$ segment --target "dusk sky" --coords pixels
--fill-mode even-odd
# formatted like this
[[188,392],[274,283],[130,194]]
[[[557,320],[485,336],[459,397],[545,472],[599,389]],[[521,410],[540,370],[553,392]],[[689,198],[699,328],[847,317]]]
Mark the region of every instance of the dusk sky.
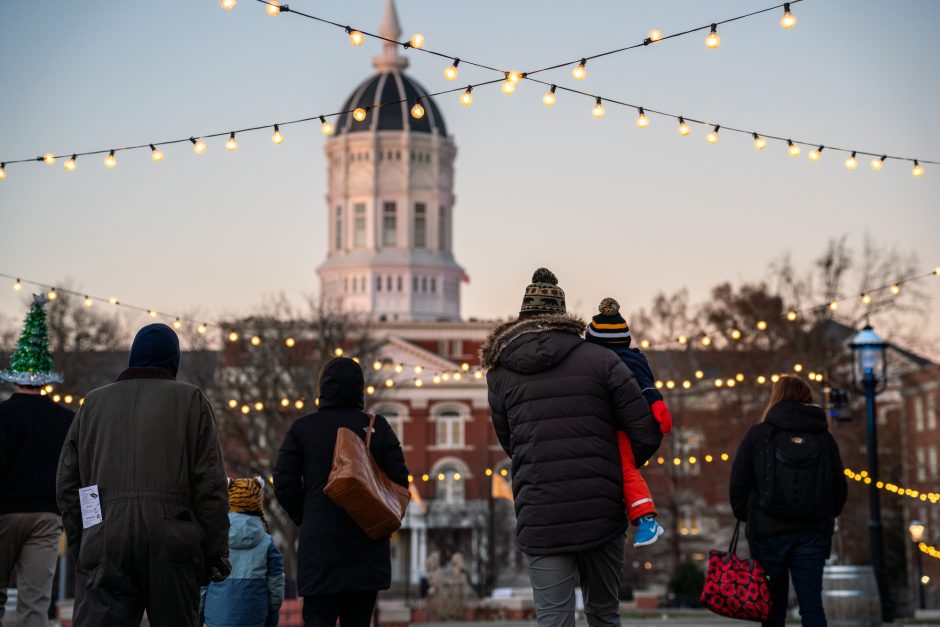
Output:
[[[828,239],[847,233],[858,247],[866,236],[917,254],[924,272],[940,264],[940,166],[927,166],[925,177],[913,178],[909,162],[889,161],[881,172],[873,172],[865,156],[853,172],[843,166],[845,154],[824,152],[819,164],[788,156],[779,141],[758,153],[747,136],[723,132],[716,146],[705,143],[706,127],[695,125],[691,137],[679,137],[674,120],[652,116],[650,129],[636,129],[634,111],[610,105],[600,122],[591,116],[592,99],[563,93],[552,109],[541,104],[544,86],[523,82],[512,97],[501,94],[497,85],[475,89],[473,107],[460,107],[455,93],[437,99],[458,147],[454,250],[472,280],[463,290],[463,317],[503,317],[516,311],[533,270],[543,264],[557,273],[572,308],[587,315],[604,295],[617,297],[627,311],[648,304],[655,293],[687,286],[697,302],[719,281],[741,282],[764,277],[769,263],[788,251],[802,268],[822,252]],[[278,291],[298,298],[317,289],[316,267],[326,258],[326,166],[318,123],[284,127],[285,143],[273,145],[268,130],[239,136],[239,151],[229,154],[218,137],[200,157],[187,144],[165,147],[166,159],[155,165],[146,150],[120,154],[114,170],[104,169],[101,155],[79,159],[76,172],[37,164],[12,165],[0,187],[0,272],[55,283],[68,280],[78,289],[169,312],[200,311],[208,320],[249,312]],[[268,17],[259,3],[243,0],[229,13],[214,0],[111,1],[0,2],[0,160],[85,151],[213,133],[336,111],[351,91],[371,73],[377,41],[355,48],[339,29],[294,16]],[[780,28],[778,10],[721,27],[721,47],[708,51],[704,32],[591,62],[585,81],[574,81],[568,67],[546,74],[546,79],[604,96],[730,126],[859,150],[940,160],[939,3],[931,0],[808,0],[792,5],[799,24],[789,32]],[[398,0],[404,34],[423,33],[430,48],[478,62],[525,71],[636,42],[655,26],[667,34],[770,6],[774,0],[639,2],[478,1]],[[385,0],[332,3],[292,0],[291,7],[376,32]],[[443,79],[444,60],[411,51],[409,73],[431,92],[494,78],[493,73],[462,65],[456,84]],[[5,286],[0,291],[0,315],[22,318],[24,298]],[[940,279],[925,282],[934,310],[940,301]],[[933,315],[924,333],[940,338],[940,316]]]

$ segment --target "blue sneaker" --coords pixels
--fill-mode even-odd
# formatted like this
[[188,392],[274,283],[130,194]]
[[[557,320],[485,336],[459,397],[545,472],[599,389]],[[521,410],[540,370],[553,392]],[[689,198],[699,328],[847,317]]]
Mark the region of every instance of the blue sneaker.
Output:
[[646,515],[639,520],[637,530],[634,536],[633,545],[634,548],[650,545],[656,542],[660,536],[664,533],[664,529],[656,520],[655,516],[651,515]]

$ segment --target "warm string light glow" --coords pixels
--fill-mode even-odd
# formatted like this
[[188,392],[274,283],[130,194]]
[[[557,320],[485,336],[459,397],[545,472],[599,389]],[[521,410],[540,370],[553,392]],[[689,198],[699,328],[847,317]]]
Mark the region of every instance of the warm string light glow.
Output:
[[164,157],[164,153],[158,148],[157,148],[152,144],[150,144],[151,154],[151,159],[156,162],[162,161]]
[[680,136],[688,136],[691,132],[691,128],[681,115],[678,119],[678,132]]
[[649,118],[644,111],[643,107],[638,107],[638,116],[636,120],[636,125],[640,128],[646,128],[649,126],[650,122]]
[[603,105],[600,97],[597,97],[594,107],[592,109],[592,115],[597,119],[604,117],[605,113],[605,109]]
[[795,26],[797,22],[797,18],[792,14],[790,7],[790,3],[784,3],[784,13],[781,17],[780,22],[780,26],[785,29],[791,29]]
[[324,116],[318,116],[321,123],[321,131],[324,135],[331,136],[334,132],[334,128],[333,124],[328,121]]
[[453,80],[457,79],[459,75],[459,71],[458,66],[460,62],[460,58],[455,58],[450,66],[446,67],[444,71],[444,76],[446,80]]
[[767,144],[766,140],[755,132],[751,135],[753,135],[754,142],[754,146],[756,150],[763,150],[766,148]]
[[714,144],[718,142],[719,136],[720,125],[715,125],[712,131],[711,131],[706,135],[706,139],[708,143]]
[[230,132],[229,137],[225,143],[225,148],[229,151],[234,151],[238,149],[238,143],[235,136],[235,132]]
[[[933,277],[940,277],[940,267],[930,272],[918,275],[914,275],[864,291],[860,295],[844,296],[818,304],[805,307],[801,309],[788,309],[779,318],[791,324],[799,320],[801,316],[814,312],[827,312],[834,313],[838,311],[842,303],[850,304],[860,298],[863,305],[871,305],[875,294],[882,293],[891,298],[896,298],[901,295],[905,284]],[[645,337],[639,342],[642,349],[650,348],[654,346],[669,345],[674,343],[680,346],[688,346],[692,340],[697,340],[705,349],[714,345],[715,332],[695,331],[681,334],[669,339],[655,341]],[[744,336],[742,330],[734,326],[729,329],[719,329],[716,333],[727,336],[733,341],[740,341]],[[770,323],[766,320],[758,320],[754,328],[759,332],[767,332]]]
[[586,60],[582,59],[578,65],[572,70],[572,76],[577,80],[581,80],[585,79],[587,75],[586,64]]
[[115,151],[111,150],[105,158],[103,162],[106,168],[111,169],[116,166],[116,160]]
[[717,32],[717,25],[712,23],[710,32],[705,40],[705,44],[707,48],[712,49],[719,47],[721,40]]
[[866,485],[874,484],[877,489],[908,497],[912,499],[933,504],[940,502],[940,493],[932,492],[924,492],[913,489],[903,487],[896,484],[881,481],[871,477],[867,471],[856,472],[849,468],[845,468],[844,473],[847,478]]
[[272,142],[279,145],[285,140],[284,136],[280,130],[279,125],[275,124],[274,126],[274,130],[272,134]]
[[787,151],[790,157],[797,157],[800,155],[801,151],[800,147],[792,142],[792,140],[787,140]]
[[424,117],[425,113],[424,107],[418,101],[411,109],[411,116],[416,119],[420,119]]
[[466,90],[461,94],[460,98],[460,102],[462,106],[468,107],[472,105],[473,99],[472,90],[472,86],[467,86]]
[[553,106],[557,101],[557,96],[556,92],[557,86],[552,84],[549,91],[544,94],[542,99],[543,103],[547,106]]

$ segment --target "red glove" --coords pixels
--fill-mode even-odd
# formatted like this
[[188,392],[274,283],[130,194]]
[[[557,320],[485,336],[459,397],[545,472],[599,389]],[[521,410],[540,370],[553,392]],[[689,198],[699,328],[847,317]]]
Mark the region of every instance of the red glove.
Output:
[[660,429],[662,433],[666,434],[670,432],[672,428],[672,420],[670,412],[664,401],[658,400],[652,403],[650,407],[654,417],[660,425]]

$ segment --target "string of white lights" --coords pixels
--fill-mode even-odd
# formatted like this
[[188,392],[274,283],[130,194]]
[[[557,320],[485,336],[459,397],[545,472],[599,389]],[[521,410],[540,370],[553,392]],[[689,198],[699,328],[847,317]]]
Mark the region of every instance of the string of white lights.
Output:
[[[543,102],[550,107],[556,103],[558,90],[594,99],[592,114],[597,118],[605,117],[605,102],[637,111],[637,125],[642,128],[649,126],[649,114],[677,119],[679,135],[688,136],[693,131],[690,123],[709,126],[713,129],[705,136],[709,143],[717,143],[720,130],[751,135],[756,149],[765,150],[768,140],[784,142],[789,155],[795,157],[802,153],[802,146],[812,148],[807,155],[811,161],[818,161],[824,150],[849,153],[844,165],[850,170],[857,168],[859,155],[871,156],[871,169],[880,171],[888,160],[912,161],[912,175],[918,177],[924,174],[923,164],[940,164],[933,160],[892,155],[886,153],[836,147],[819,142],[792,139],[698,119],[688,116],[657,110],[537,79],[533,74],[571,65],[564,63],[527,72],[507,71],[483,64],[466,60],[462,63],[502,73],[504,78],[431,93],[427,98],[461,91],[460,103],[469,107],[473,101],[473,88],[500,82],[503,93],[510,94],[516,92],[516,85],[523,79],[549,86],[549,91],[543,97]],[[43,163],[50,165],[70,154],[64,164],[67,171],[75,171],[78,157],[105,154],[104,166],[111,169],[117,165],[117,152],[149,149],[152,161],[161,162],[165,156],[161,146],[190,142],[198,155],[207,150],[206,139],[228,136],[224,146],[231,152],[238,149],[237,135],[272,128],[272,140],[276,145],[284,142],[283,126],[319,120],[324,134],[329,135],[335,130],[328,118],[350,113],[358,122],[366,119],[370,109],[402,103],[406,100],[379,103],[372,107],[312,116],[295,120],[271,123],[222,132],[194,135],[178,139],[78,152],[46,153],[38,157],[0,161],[0,180],[7,178],[7,165],[25,163]],[[666,36],[656,29],[650,31],[642,43],[581,58],[573,71],[575,78],[584,79],[587,74],[585,66],[588,60],[653,44],[709,28],[706,44],[711,49],[720,44],[716,26],[783,7],[781,27],[790,28],[797,22],[790,9],[791,2]],[[284,12],[313,19],[346,30],[353,45],[361,45],[366,37],[370,37],[442,57],[452,58],[446,54],[427,48],[425,36],[418,34],[401,42],[291,9],[273,0],[256,0],[264,5],[269,14],[278,15]],[[458,77],[461,58],[454,56],[451,64],[445,70],[445,77],[453,81]],[[416,118],[424,117],[425,111],[420,97],[412,104],[411,113]],[[224,9],[234,8],[238,0],[220,0]]]
[[[145,313],[151,317],[169,321],[175,329],[179,329],[186,323],[193,325],[198,334],[204,334],[211,328],[223,331],[228,342],[233,343],[246,340],[251,346],[260,346],[265,338],[249,329],[240,331],[232,328],[231,324],[223,322],[208,322],[166,312],[155,308],[126,303],[113,295],[105,297],[57,287],[48,283],[20,277],[16,275],[0,272],[0,276],[14,281],[11,286],[14,291],[22,291],[24,284],[40,288],[50,300],[56,300],[61,293],[81,298],[85,307],[91,307],[96,303],[104,303],[110,306],[121,307],[137,312]],[[866,289],[857,296],[842,296],[836,299],[800,308],[792,308],[778,317],[759,320],[752,331],[733,326],[718,330],[717,334],[738,342],[749,332],[766,332],[771,324],[796,322],[807,315],[824,310],[838,311],[841,306],[859,299],[863,305],[872,305],[877,294],[886,293],[892,297],[901,295],[904,285],[940,276],[940,265],[928,272],[903,277],[886,284]],[[655,342],[649,339],[640,339],[640,347],[646,349],[674,342],[683,346],[697,341],[703,348],[711,347],[717,335],[699,330],[680,334],[674,338]],[[284,338],[285,346],[292,348],[299,342],[294,336]],[[337,346],[336,351],[344,350]]]

